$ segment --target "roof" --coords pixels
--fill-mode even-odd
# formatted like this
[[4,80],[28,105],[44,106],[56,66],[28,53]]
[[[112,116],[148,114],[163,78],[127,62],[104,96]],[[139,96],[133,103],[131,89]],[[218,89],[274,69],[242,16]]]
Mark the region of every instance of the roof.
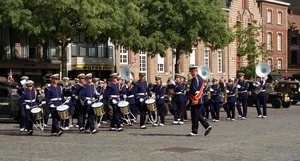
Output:
[[293,13],[293,14],[300,15],[300,0],[280,0],[291,4],[290,5],[290,6],[287,8],[292,9]]
[[290,6],[290,3],[287,2],[283,0],[257,0],[257,2],[267,2],[277,4],[279,5]]

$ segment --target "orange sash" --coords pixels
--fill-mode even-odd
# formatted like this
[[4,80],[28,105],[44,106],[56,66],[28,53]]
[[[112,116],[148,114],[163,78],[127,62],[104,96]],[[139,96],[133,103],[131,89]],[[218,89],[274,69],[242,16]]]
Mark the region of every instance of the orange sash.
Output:
[[203,93],[204,85],[203,81],[200,89],[198,93],[194,96],[191,94],[188,96],[190,97],[192,101],[192,105],[198,104],[198,101],[201,97]]

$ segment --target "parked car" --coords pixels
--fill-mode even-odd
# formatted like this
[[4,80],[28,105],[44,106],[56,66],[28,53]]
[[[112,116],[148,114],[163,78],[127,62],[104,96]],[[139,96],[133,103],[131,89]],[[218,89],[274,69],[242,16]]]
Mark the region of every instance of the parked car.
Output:
[[20,97],[20,96],[17,92],[17,87],[16,89],[17,83],[0,82],[0,118],[3,118],[7,119],[7,118],[11,119],[18,120],[19,112],[18,101]]

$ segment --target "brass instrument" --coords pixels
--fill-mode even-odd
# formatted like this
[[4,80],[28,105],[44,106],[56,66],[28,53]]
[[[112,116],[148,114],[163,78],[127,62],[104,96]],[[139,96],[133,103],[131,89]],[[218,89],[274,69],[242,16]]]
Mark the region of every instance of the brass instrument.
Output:
[[227,89],[227,87],[228,86],[224,85],[224,92],[222,94],[222,105],[226,104],[227,102],[227,91],[226,93]]

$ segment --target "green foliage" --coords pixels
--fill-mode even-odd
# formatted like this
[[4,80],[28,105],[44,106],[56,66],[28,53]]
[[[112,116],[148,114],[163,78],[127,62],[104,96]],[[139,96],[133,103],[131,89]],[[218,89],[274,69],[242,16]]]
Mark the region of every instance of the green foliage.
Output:
[[254,21],[253,24],[246,26],[248,27],[244,27],[239,23],[237,23],[234,28],[236,28],[236,36],[238,41],[237,52],[240,56],[246,56],[248,61],[248,65],[240,69],[247,75],[251,77],[255,77],[255,69],[256,65],[260,62],[258,58],[264,58],[263,60],[269,56],[270,56],[274,53],[270,50],[266,50],[266,44],[259,41],[259,36],[260,38],[263,28],[263,26],[257,24],[257,21]]

